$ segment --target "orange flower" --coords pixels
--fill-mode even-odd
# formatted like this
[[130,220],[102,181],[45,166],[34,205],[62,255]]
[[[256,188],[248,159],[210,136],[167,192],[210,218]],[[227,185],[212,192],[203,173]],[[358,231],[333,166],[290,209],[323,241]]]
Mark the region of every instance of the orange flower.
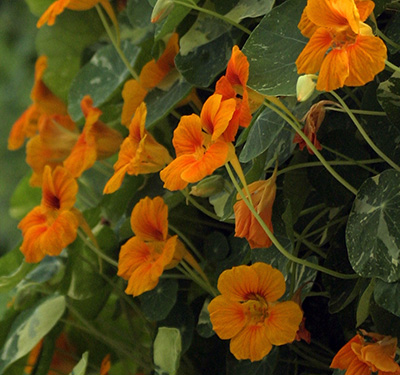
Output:
[[22,146],[25,139],[33,136],[37,133],[39,119],[44,116],[56,114],[63,115],[67,115],[67,108],[64,103],[53,94],[47,87],[42,80],[43,75],[47,67],[47,56],[40,56],[37,60],[35,66],[35,76],[34,85],[31,92],[31,98],[33,103],[20,117],[14,124],[11,130],[8,140],[8,148],[11,150],[15,150]]
[[309,0],[298,26],[304,35],[311,39],[296,60],[297,69],[299,74],[305,73],[310,74],[319,71],[319,75],[316,88],[320,91],[330,91],[346,85],[351,86],[361,86],[370,81],[385,67],[385,61],[387,54],[386,46],[380,38],[374,36],[370,27],[363,23],[372,11],[374,5],[372,1],[360,1],[348,0],[344,1],[324,0]]
[[168,208],[161,197],[157,197],[153,199],[147,197],[139,201],[139,202],[134,208],[131,215],[131,226],[135,236],[128,240],[121,248],[118,266],[118,275],[128,281],[128,285],[125,292],[136,296],[155,288],[164,269],[172,268],[182,259],[185,249],[176,236],[168,236]]
[[369,333],[360,329],[360,333],[353,337],[334,357],[330,367],[346,370],[345,375],[369,375],[376,372],[380,375],[400,375],[400,366],[394,360],[397,347],[397,338],[394,338],[374,333]]
[[49,7],[40,18],[37,23],[38,28],[42,27],[46,22],[50,27],[54,24],[57,16],[62,13],[67,9],[78,11],[83,11],[88,10],[92,8],[98,4],[102,5],[112,21],[115,26],[118,27],[118,23],[114,12],[109,0],[55,0]]
[[108,375],[110,370],[111,366],[110,354],[107,354],[103,359],[101,365],[100,371],[100,375]]
[[176,159],[160,172],[160,177],[164,183],[164,187],[170,190],[179,190],[183,189],[190,183],[198,182],[205,177],[212,174],[218,168],[225,164],[228,158],[229,144],[220,137],[214,142],[212,142],[212,136],[202,131],[202,123],[199,116],[194,114],[187,116],[183,116],[174,132],[173,142],[176,152]]
[[72,149],[79,138],[79,134],[75,124],[69,116],[54,115],[50,116],[42,116],[38,127],[39,133],[29,140],[26,147],[26,158],[27,164],[32,168],[33,172],[29,182],[33,186],[42,186],[42,177],[45,166],[48,165],[53,169],[57,166],[62,165],[64,160],[68,157]]
[[[237,201],[234,206],[235,220],[235,237],[245,237],[248,241],[251,248],[269,247],[272,243],[270,239],[238,193],[237,197]],[[276,168],[273,174],[268,180],[256,181],[248,186],[254,208],[271,231],[273,231],[272,223],[271,221],[273,204],[275,199],[276,191],[276,177],[277,169]],[[243,190],[245,194],[247,193]]]
[[147,174],[157,172],[172,160],[166,148],[158,143],[149,132],[145,130],[145,123],[147,111],[144,101],[136,111],[129,128],[129,136],[123,142],[119,154],[118,160],[114,165],[114,174],[107,183],[104,189],[104,193],[111,193],[119,189],[126,173],[130,175]]
[[[325,105],[329,105],[341,107],[337,103],[327,100],[323,100],[311,106],[310,110],[306,114],[301,121],[305,123],[303,130],[304,134],[306,135],[316,148],[317,150],[321,150],[322,148],[317,138],[317,133],[325,117],[326,112]],[[296,134],[293,140],[293,143],[299,143],[299,149],[302,151],[306,145],[306,143],[300,135]],[[307,145],[308,152],[312,155],[315,153]]]
[[170,38],[164,51],[158,60],[156,62],[154,59],[145,64],[139,76],[139,81],[133,79],[126,82],[123,89],[122,94],[124,101],[121,118],[121,123],[127,127],[130,123],[132,118],[137,108],[145,98],[148,92],[155,87],[164,84],[168,85],[172,82],[167,78],[175,78],[173,73],[176,73],[174,60],[179,51],[178,38],[179,37],[177,33],[173,33]]
[[221,339],[230,339],[230,351],[239,360],[249,359],[253,361],[259,361],[271,351],[273,345],[282,345],[293,342],[302,319],[302,313],[300,307],[293,301],[280,302],[276,301],[285,293],[285,282],[283,274],[278,270],[265,263],[256,263],[250,266],[242,265],[223,272],[220,276],[218,282],[218,288],[221,294],[212,300],[208,307],[212,324],[214,330]]
[[93,100],[87,95],[81,100],[81,108],[86,120],[82,133],[79,137],[70,154],[64,162],[64,166],[70,171],[75,178],[78,178],[83,172],[91,167],[98,160],[107,158],[116,153],[122,141],[122,135],[117,131],[110,128],[105,124],[99,120],[102,113],[98,108],[93,107]]
[[41,204],[28,213],[21,221],[18,226],[21,230],[24,238],[21,246],[21,250],[24,255],[27,262],[34,263],[39,262],[46,255],[59,255],[63,249],[75,240],[78,227],[83,219],[79,211],[73,207],[78,189],[78,185],[75,180],[65,168],[59,166],[52,172],[50,167],[46,166],[43,174],[42,197]]

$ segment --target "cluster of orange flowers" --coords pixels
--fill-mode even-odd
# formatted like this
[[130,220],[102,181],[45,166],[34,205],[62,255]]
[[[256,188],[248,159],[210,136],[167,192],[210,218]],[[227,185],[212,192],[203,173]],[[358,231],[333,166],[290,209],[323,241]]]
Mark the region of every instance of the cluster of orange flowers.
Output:
[[[122,94],[124,102],[121,123],[129,128],[129,134],[124,140],[120,133],[100,121],[101,111],[94,107],[90,97],[84,97],[81,103],[85,124],[81,133],[68,114],[65,104],[48,89],[42,79],[47,63],[45,55],[37,59],[34,85],[31,96],[33,103],[13,126],[9,139],[9,149],[19,149],[27,137],[27,162],[32,168],[31,185],[42,187],[42,201],[19,224],[24,239],[21,248],[27,262],[39,262],[46,255],[57,255],[75,240],[79,225],[91,237],[91,230],[79,210],[74,207],[78,190],[77,179],[98,160],[107,158],[119,151],[113,174],[104,187],[104,194],[111,194],[120,188],[126,175],[159,173],[165,188],[172,191],[185,189],[188,185],[202,180],[230,162],[245,185],[233,143],[239,128],[249,126],[253,112],[264,98],[248,89],[249,63],[238,47],[234,46],[225,74],[216,82],[215,91],[205,102],[200,113],[182,116],[174,132],[172,142],[175,152],[175,159],[145,128],[147,111],[144,100],[148,92],[157,86],[168,87],[178,74],[174,66],[174,59],[179,50],[177,34],[173,33],[161,58],[149,62],[143,68],[138,79],[126,82]],[[276,345],[284,345],[295,340],[304,317],[299,304],[293,301],[279,301],[285,291],[285,280],[281,272],[264,263],[256,263],[250,266],[242,265],[223,272],[217,281],[220,294],[212,300],[208,307],[214,330],[221,339],[230,339],[230,350],[237,359],[261,360]],[[363,85],[383,69],[387,49],[364,22],[373,9],[373,1],[335,0],[309,0],[299,25],[301,32],[311,39],[296,61],[299,73],[319,73],[317,89],[328,91],[347,85]],[[145,197],[135,206],[131,215],[131,227],[134,234],[119,250],[118,275],[128,281],[126,293],[137,296],[156,287],[163,272],[177,266],[183,259],[206,280],[202,269],[177,236],[168,234],[168,208],[161,197]],[[382,374],[400,374],[400,368],[394,360],[397,343],[395,339],[371,333],[364,333],[356,336],[337,354],[332,363],[333,368],[347,369],[346,374],[370,374],[373,370]],[[270,247],[272,241],[251,212],[243,197],[238,194],[235,206],[235,236],[247,238],[251,248]],[[243,192],[269,230],[273,231],[271,219],[276,190],[277,167],[271,177],[243,187]],[[64,9],[85,10],[101,3],[113,22],[117,23],[114,12],[108,0],[59,0],[54,2],[38,21],[38,28],[47,22],[50,26]],[[317,149],[321,149],[316,133],[324,117],[324,105],[333,103],[324,101],[313,106],[305,119],[306,127],[304,131]],[[301,149],[306,145],[299,139],[295,138]]]

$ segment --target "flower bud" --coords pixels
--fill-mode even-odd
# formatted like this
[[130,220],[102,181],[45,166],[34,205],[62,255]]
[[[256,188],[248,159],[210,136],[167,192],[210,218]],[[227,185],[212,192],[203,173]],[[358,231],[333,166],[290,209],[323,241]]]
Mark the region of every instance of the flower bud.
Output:
[[156,23],[162,20],[172,11],[174,4],[175,3],[171,0],[157,0],[157,1],[153,9],[153,11],[151,17],[151,21],[152,23]]
[[300,103],[301,102],[305,101],[310,98],[314,91],[316,86],[316,82],[317,76],[314,74],[305,74],[307,75],[303,75],[298,78],[296,87],[297,99]]
[[224,187],[225,182],[223,178],[217,175],[207,177],[200,181],[197,185],[192,187],[190,193],[192,195],[200,197],[209,197],[222,191]]

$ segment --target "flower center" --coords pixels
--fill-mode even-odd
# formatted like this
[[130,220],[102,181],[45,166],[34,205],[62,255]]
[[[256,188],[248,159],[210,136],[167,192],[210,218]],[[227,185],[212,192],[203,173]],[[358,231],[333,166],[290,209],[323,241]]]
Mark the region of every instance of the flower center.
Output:
[[250,324],[264,324],[265,319],[269,316],[268,305],[267,301],[259,295],[254,295],[255,299],[247,300],[244,304],[246,308],[246,314],[249,320]]
[[332,48],[335,49],[344,49],[351,45],[352,45],[356,42],[357,34],[353,32],[351,28],[349,27],[344,27],[346,28],[335,29],[331,29],[330,31],[330,35],[332,39]]

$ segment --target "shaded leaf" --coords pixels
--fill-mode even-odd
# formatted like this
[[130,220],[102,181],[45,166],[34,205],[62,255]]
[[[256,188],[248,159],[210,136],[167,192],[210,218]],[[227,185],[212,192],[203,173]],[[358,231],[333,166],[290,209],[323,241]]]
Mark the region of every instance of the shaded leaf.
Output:
[[82,356],[81,360],[78,363],[73,369],[69,375],[85,375],[87,366],[88,364],[88,352],[85,352]]
[[207,338],[211,337],[216,333],[213,331],[213,327],[210,319],[210,315],[208,310],[208,306],[210,302],[210,298],[207,298],[204,302],[203,306],[200,312],[198,321],[197,326],[197,333],[202,337]]
[[175,304],[177,299],[178,284],[177,280],[169,279],[160,279],[158,285],[152,290],[142,294],[139,298],[141,303],[141,308],[145,316],[150,320],[155,321],[159,321],[165,319]]
[[2,373],[12,363],[29,353],[33,348],[55,325],[64,313],[66,305],[64,296],[52,296],[41,300],[33,307],[21,313],[15,320],[8,335],[4,346],[0,353],[0,372]]
[[[93,100],[93,106],[99,107],[110,99],[121,84],[127,79],[130,74],[128,69],[115,49],[113,45],[109,45],[98,50],[88,63],[81,69],[72,82],[69,94],[68,110],[72,119],[77,122],[83,118],[80,103],[85,95],[89,95]],[[128,41],[121,42],[121,48],[131,66],[133,66],[140,51],[140,49]]]
[[380,104],[388,116],[393,125],[397,127],[400,130],[399,120],[400,116],[400,72],[394,72],[392,76],[387,80],[379,84],[377,91],[377,97]]
[[296,85],[298,76],[295,61],[307,42],[307,39],[303,37],[297,27],[303,9],[306,4],[306,0],[289,0],[274,8],[266,15],[247,40],[243,48],[243,52],[248,58],[250,65],[250,70],[248,86],[257,91],[265,95],[288,96],[296,94]]
[[25,176],[19,183],[15,189],[13,194],[11,198],[10,207],[10,216],[17,219],[21,219],[30,211],[36,206],[39,205],[42,197],[42,193],[41,189],[35,188],[29,185],[30,176]]
[[348,221],[346,231],[346,241],[350,262],[353,268],[362,277],[378,277],[387,282],[397,281],[400,277],[400,267],[399,263],[400,251],[400,234],[398,222],[400,221],[400,194],[399,190],[400,180],[400,173],[393,170],[386,170],[380,174],[366,180],[357,193]]
[[95,10],[80,12],[66,10],[57,17],[56,23],[52,26],[43,26],[38,32],[36,40],[36,45],[39,55],[46,55],[48,58],[48,67],[44,74],[43,80],[53,93],[62,99],[66,101],[69,89],[73,79],[80,69],[81,55],[84,49],[89,45],[95,42],[104,31],[99,18]]
[[400,282],[388,283],[378,279],[375,286],[374,293],[374,298],[377,304],[393,314],[400,317]]
[[248,18],[253,18],[265,15],[271,10],[274,4],[275,0],[241,0],[235,5],[236,6],[223,16],[237,22],[243,19]]

